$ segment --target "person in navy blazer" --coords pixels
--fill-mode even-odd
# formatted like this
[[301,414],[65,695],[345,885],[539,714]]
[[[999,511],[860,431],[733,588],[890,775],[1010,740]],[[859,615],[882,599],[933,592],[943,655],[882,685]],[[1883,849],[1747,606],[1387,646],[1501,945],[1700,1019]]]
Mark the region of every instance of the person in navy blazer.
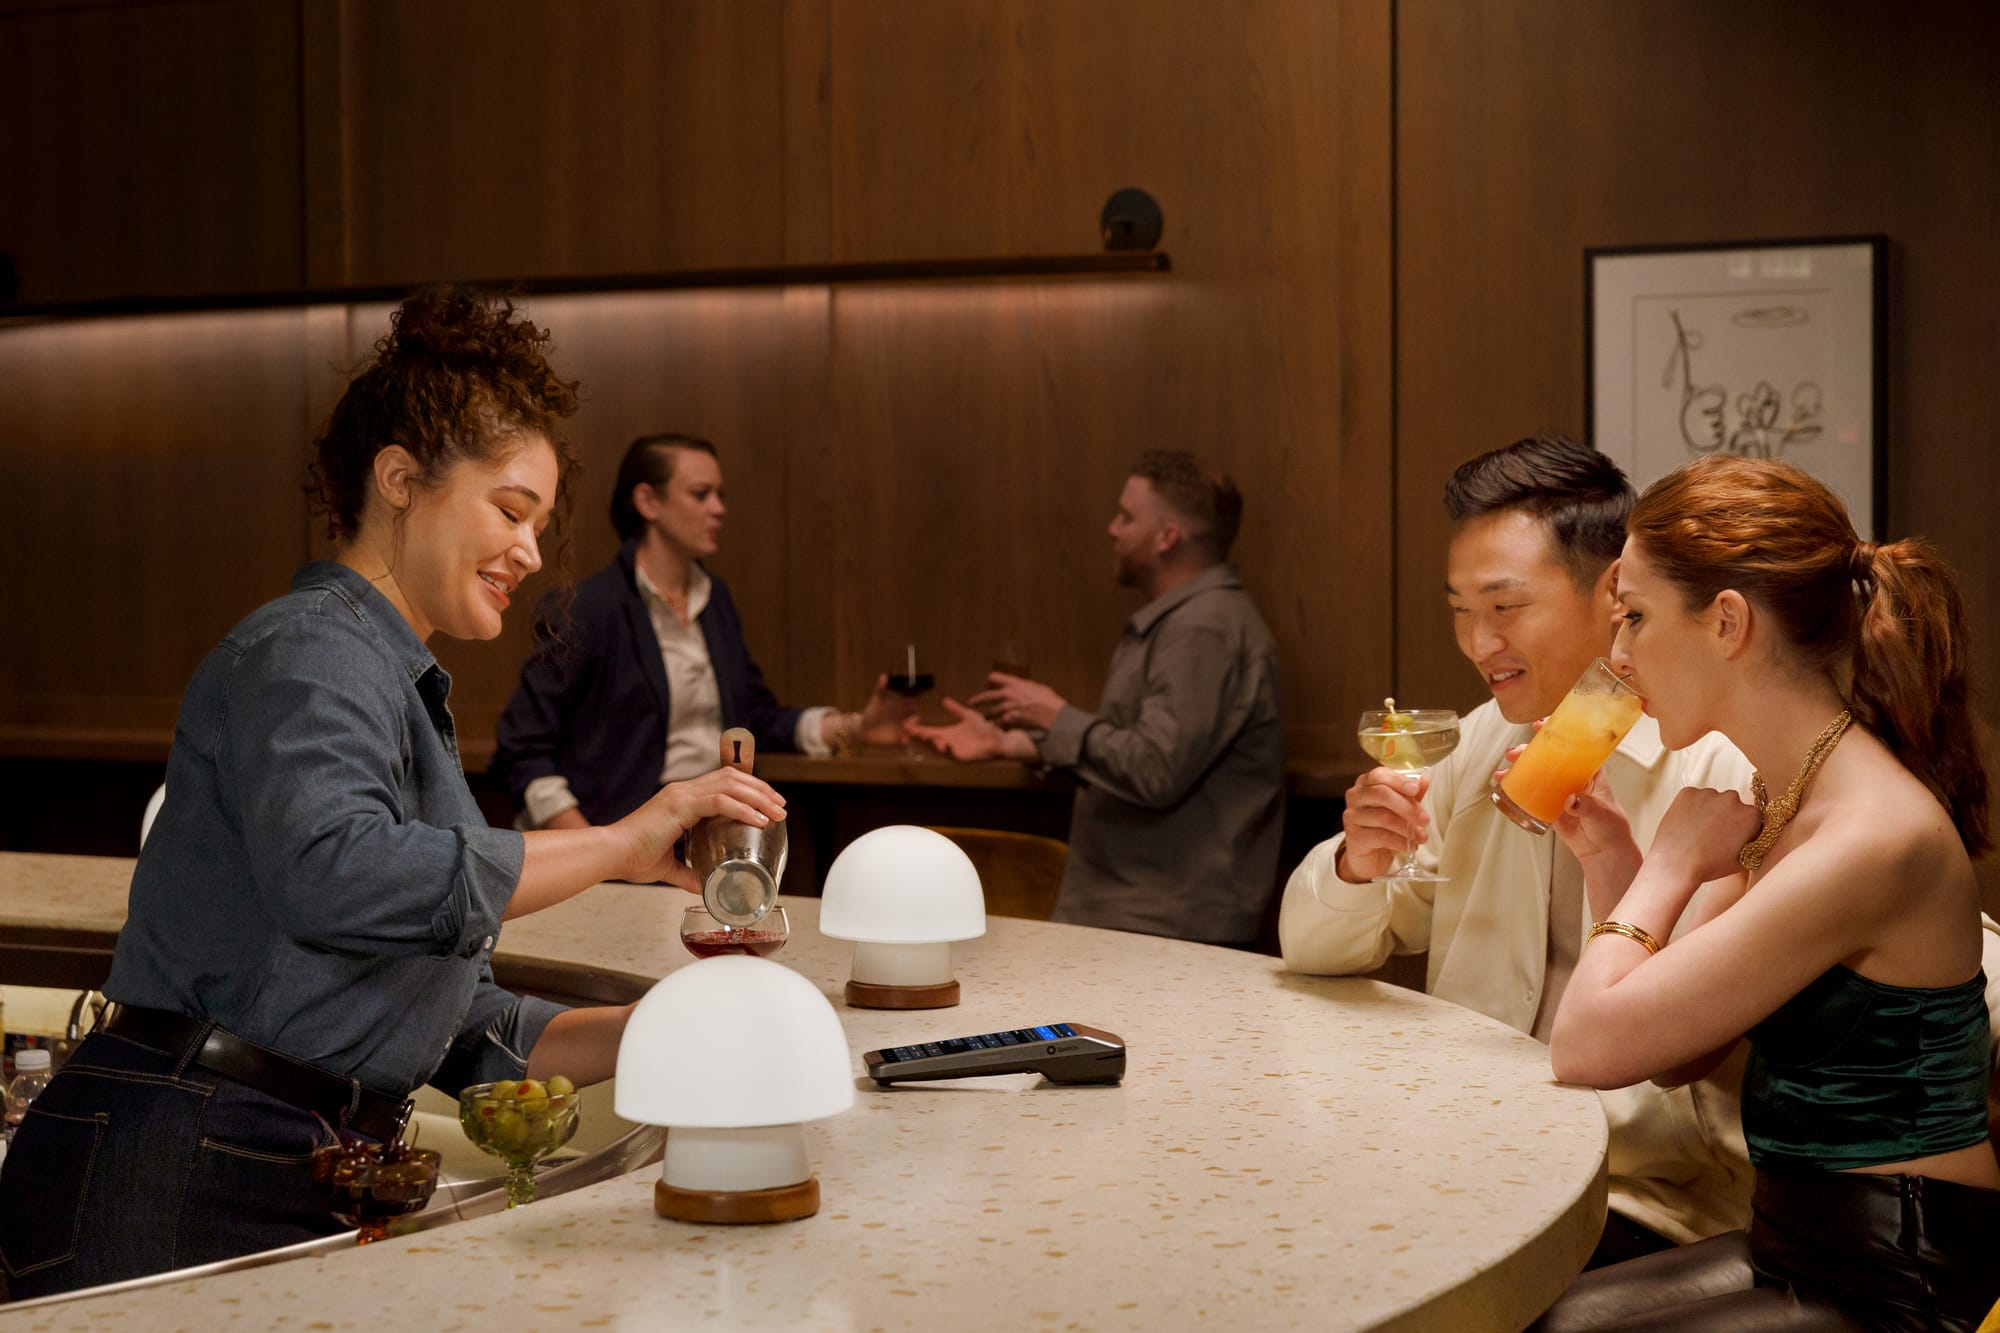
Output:
[[785,706],[776,699],[749,652],[738,613],[726,583],[701,563],[716,551],[726,509],[719,461],[712,443],[686,434],[642,436],[627,449],[614,490],[610,517],[624,543],[612,563],[579,584],[566,618],[545,602],[537,619],[536,648],[498,725],[491,772],[507,785],[532,828],[609,823],[643,804],[663,783],[714,768],[721,729],[739,725],[753,731],[760,751],[825,753],[859,741],[894,745],[913,704],[888,692],[882,677],[862,713]]

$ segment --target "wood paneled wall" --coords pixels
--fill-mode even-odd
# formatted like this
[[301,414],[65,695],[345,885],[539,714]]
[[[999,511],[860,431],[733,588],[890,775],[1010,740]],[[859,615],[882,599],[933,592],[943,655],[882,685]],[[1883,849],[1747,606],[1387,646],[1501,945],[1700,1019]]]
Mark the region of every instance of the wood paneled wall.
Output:
[[1447,527],[1438,498],[1447,475],[1462,459],[1544,427],[1583,431],[1584,247],[1863,233],[1889,236],[1888,535],[1926,534],[1941,545],[1961,575],[1978,640],[1978,670],[1988,717],[2000,707],[2000,547],[1991,511],[2000,487],[2000,37],[2000,10],[1976,0],[1949,0],[1912,9],[1861,0],[1753,0],[1749,3],[1602,4],[1594,0],[1399,0],[1397,8],[1398,673],[1414,696],[1466,705],[1484,693],[1454,649],[1442,594]]
[[[1392,564],[1390,466],[1390,0],[937,4],[922,0],[767,0],[763,3],[297,0],[290,6],[186,0],[85,10],[54,35],[43,9],[0,0],[0,48],[45,41],[91,52],[162,23],[276,25],[297,47],[234,94],[294,134],[286,217],[194,207],[175,229],[273,238],[298,285],[842,260],[1094,251],[1100,204],[1116,187],[1141,185],[1163,203],[1175,274],[1156,279],[925,283],[537,300],[531,309],[557,333],[559,367],[584,381],[573,566],[589,572],[612,548],[603,514],[616,458],[631,435],[670,427],[709,434],[722,448],[732,510],[722,558],[766,673],[789,699],[854,703],[913,638],[948,690],[970,690],[1009,639],[1060,689],[1093,700],[1130,595],[1112,586],[1104,527],[1127,462],[1147,447],[1192,447],[1224,460],[1248,498],[1239,560],[1282,645],[1292,737],[1299,750],[1346,751],[1351,713],[1389,676]],[[179,683],[232,619],[279,589],[314,539],[296,488],[302,447],[383,319],[379,309],[322,309],[265,317],[144,321],[141,342],[114,354],[106,324],[0,329],[0,461],[25,477],[0,552],[44,588],[17,623],[32,652],[0,666],[0,744],[41,753],[163,753]],[[64,208],[0,212],[0,248],[18,253],[26,299],[258,286],[264,272],[190,280],[167,262],[91,268],[94,245],[119,251],[129,231],[44,262]],[[468,752],[479,753],[525,650],[525,616],[494,644],[440,644]],[[37,189],[75,189],[60,145],[136,119],[180,91],[148,85],[97,106],[44,91],[67,119],[36,148]],[[202,120],[185,131],[195,144],[225,131]],[[146,483],[112,495],[107,469]],[[256,176],[255,152],[227,159]]]
[[[739,592],[758,657],[787,697],[852,703],[913,637],[949,689],[965,690],[1010,638],[1062,690],[1091,697],[1129,596],[1111,587],[1102,530],[1124,464],[1144,447],[1187,444],[1226,459],[1249,498],[1239,558],[1281,644],[1294,749],[1344,755],[1352,713],[1380,693],[1468,705],[1480,697],[1442,614],[1442,480],[1461,459],[1540,427],[1581,430],[1584,247],[1853,232],[1890,236],[1890,527],[1935,537],[1961,569],[1976,620],[1988,711],[2000,676],[2000,551],[1988,511],[2000,467],[1993,385],[2000,382],[2000,18],[1976,0],[1903,8],[1857,0],[1706,0],[1623,6],[1580,0],[676,1],[109,0],[91,6],[0,0],[0,122],[9,126],[0,244],[19,261],[24,299],[713,265],[1091,250],[1104,196],[1138,184],[1162,202],[1176,271],[1163,279],[815,287],[538,301],[565,368],[585,380],[574,567],[602,563],[610,468],[632,434],[669,427],[707,432],[722,445],[733,510],[720,567]],[[18,588],[0,668],[0,749],[57,754],[163,753],[177,693],[200,655],[238,614],[278,589],[315,542],[296,488],[303,447],[382,312],[322,310],[0,329],[0,553]],[[470,745],[488,734],[526,644],[520,623],[496,644],[441,646]]]

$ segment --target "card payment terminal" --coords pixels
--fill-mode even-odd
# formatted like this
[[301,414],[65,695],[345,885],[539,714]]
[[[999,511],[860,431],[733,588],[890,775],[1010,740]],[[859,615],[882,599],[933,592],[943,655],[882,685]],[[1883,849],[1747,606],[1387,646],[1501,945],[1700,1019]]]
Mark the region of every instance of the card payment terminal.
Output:
[[864,1052],[862,1058],[869,1077],[879,1084],[1033,1072],[1056,1084],[1118,1083],[1123,1077],[1127,1055],[1123,1041],[1115,1034],[1076,1023],[1056,1023]]

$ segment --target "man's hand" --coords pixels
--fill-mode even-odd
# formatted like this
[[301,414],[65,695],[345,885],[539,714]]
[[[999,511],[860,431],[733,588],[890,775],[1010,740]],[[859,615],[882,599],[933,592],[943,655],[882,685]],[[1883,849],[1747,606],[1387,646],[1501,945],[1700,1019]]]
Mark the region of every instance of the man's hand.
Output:
[[1345,842],[1336,868],[1342,880],[1361,884],[1387,872],[1393,862],[1413,840],[1417,845],[1427,841],[1430,818],[1420,803],[1428,789],[1429,777],[1378,767],[1362,774],[1347,792],[1342,820]]
[[736,769],[724,767],[690,780],[665,786],[645,804],[614,826],[629,840],[631,851],[625,878],[637,882],[666,882],[697,894],[701,887],[692,869],[674,856],[675,842],[700,819],[716,815],[759,826],[785,818],[785,799],[760,779]]
[[1025,727],[1045,730],[1052,726],[1066,701],[1050,687],[1035,681],[1001,672],[991,672],[987,679],[988,689],[971,697],[969,702],[987,718],[1003,727]]
[[947,696],[942,704],[957,720],[944,726],[929,726],[912,721],[905,724],[905,734],[931,745],[941,753],[966,763],[1006,757],[1030,762],[1037,756],[1034,744],[1023,732],[1003,730],[972,709]]

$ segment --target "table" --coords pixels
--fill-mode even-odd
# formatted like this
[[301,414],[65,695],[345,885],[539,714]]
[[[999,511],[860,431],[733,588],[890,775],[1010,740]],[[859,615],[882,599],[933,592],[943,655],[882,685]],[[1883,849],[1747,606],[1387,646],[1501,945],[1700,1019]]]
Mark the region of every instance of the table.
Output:
[[[819,758],[798,754],[764,752],[757,757],[757,773],[786,795],[795,825],[784,891],[816,895],[831,859],[848,843],[866,831],[892,823],[989,828],[1067,839],[1073,787],[1068,778],[1044,779],[1035,766],[1011,760],[961,763],[929,751],[909,751],[895,747],[870,747],[858,753]],[[1279,886],[1312,845],[1338,831],[1342,798],[1364,766],[1358,750],[1353,760],[1292,756],[1286,763],[1287,809],[1279,869]],[[1276,902],[1274,898],[1262,943],[1275,952]]]
[[[1054,1020],[1082,1020],[1122,1034],[1131,1051],[1127,1081],[1115,1088],[1057,1088],[1025,1075],[882,1090],[862,1080],[853,1109],[807,1128],[824,1197],[816,1218],[764,1228],[689,1227],[653,1215],[651,1169],[496,1215],[331,1255],[0,1316],[0,1329],[263,1329],[279,1311],[325,1329],[549,1327],[637,1329],[693,1323],[752,1329],[1100,1328],[1520,1329],[1587,1259],[1604,1216],[1606,1128],[1595,1093],[1553,1083],[1543,1047],[1485,1017],[1379,981],[1294,977],[1266,956],[1140,936],[995,917],[986,937],[959,947],[962,1006],[920,1014],[859,1011],[840,1006],[849,947],[816,934],[817,901],[788,899],[795,935],[779,957],[834,1001],[856,1062],[862,1049]],[[658,976],[689,962],[674,933],[682,896],[672,890],[604,884],[557,908],[507,925],[502,954]],[[130,861],[0,853],[0,929],[121,921]]]

